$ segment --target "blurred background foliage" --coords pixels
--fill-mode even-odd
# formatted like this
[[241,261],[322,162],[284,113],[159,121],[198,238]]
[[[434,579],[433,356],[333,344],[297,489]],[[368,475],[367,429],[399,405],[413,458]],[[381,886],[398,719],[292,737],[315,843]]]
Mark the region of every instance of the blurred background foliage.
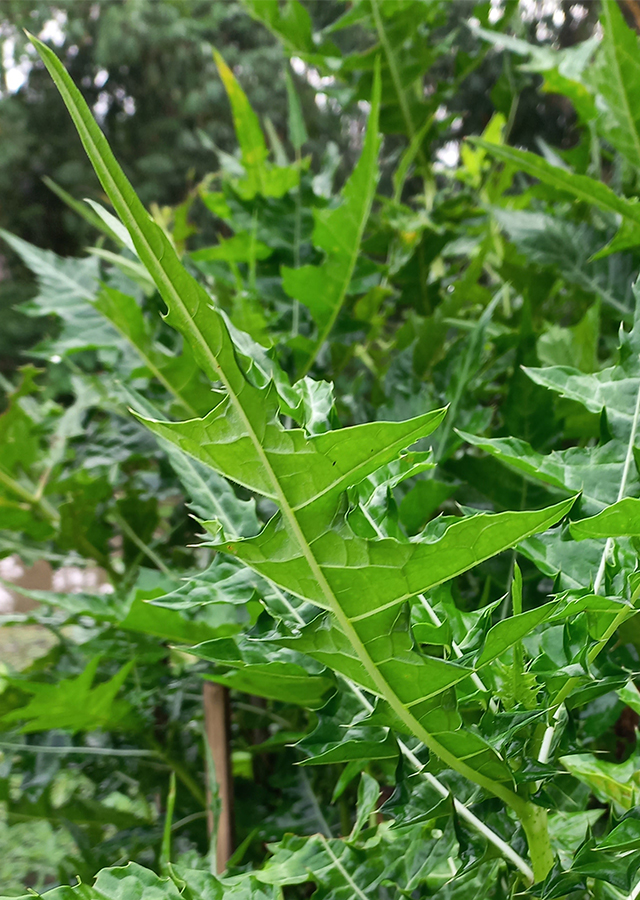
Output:
[[[211,3],[206,0],[68,0],[56,4],[34,0],[8,0],[0,5],[0,29],[3,45],[0,102],[0,227],[63,255],[76,255],[87,242],[90,232],[85,222],[66,206],[42,180],[46,176],[75,198],[98,198],[101,189],[65,111],[57,101],[56,89],[39,61],[35,60],[22,29],[48,36],[101,123],[114,150],[146,204],[175,205],[215,164],[215,146],[229,153],[236,145],[223,87],[216,74],[212,47],[222,50],[229,65],[237,69],[260,117],[268,117],[281,134],[286,128],[287,104],[284,74],[285,58],[280,45],[265,28],[257,26],[238,2]],[[8,371],[44,327],[12,311],[30,293],[29,283],[14,256],[3,260],[0,300],[3,322],[0,340],[0,371]],[[341,118],[333,108],[320,109],[314,102],[313,87],[296,78],[312,148],[319,155],[327,141],[341,137]],[[310,5],[320,26],[340,14],[341,3],[325,0]]]
[[[38,626],[53,634],[53,645],[22,671],[6,668],[1,686],[0,841],[5,893],[19,893],[26,879],[36,887],[132,859],[160,871],[170,772],[177,777],[173,858],[204,867],[207,842],[201,687],[213,663],[184,652],[197,639],[268,633],[273,623],[260,602],[260,588],[236,578],[194,542],[199,529],[191,515],[212,519],[211,493],[233,512],[239,533],[259,527],[270,511],[185,467],[126,413],[131,404],[154,404],[168,416],[184,414],[182,387],[188,383],[198,413],[207,408],[206,385],[158,314],[162,304],[117,234],[81,200],[105,201],[55,87],[25,42],[23,26],[52,44],[85,96],[139,195],[234,324],[263,346],[265,367],[274,349],[292,377],[308,371],[337,385],[335,410],[327,392],[305,400],[313,427],[406,416],[449,403],[448,423],[434,437],[435,475],[401,484],[383,503],[400,531],[416,535],[436,513],[466,504],[518,509],[556,500],[557,484],[528,480],[495,455],[480,454],[457,433],[519,438],[543,454],[604,439],[607,422],[574,401],[555,397],[524,374],[521,366],[569,365],[593,373],[615,357],[619,322],[633,320],[631,283],[640,255],[633,241],[595,256],[617,233],[616,216],[572,201],[567,193],[496,162],[471,136],[525,148],[565,170],[602,179],[622,197],[635,198],[639,167],[596,111],[608,88],[593,58],[602,33],[599,3],[562,0],[357,0],[250,0],[216,3],[194,0],[5,0],[0,6],[3,64],[0,103],[0,226],[9,233],[0,254],[0,370],[5,397],[3,473],[1,555],[19,552],[26,563],[45,558],[54,569],[99,567],[108,592],[34,592],[37,611],[6,618],[7,630]],[[237,851],[234,866],[261,862],[267,842],[295,833],[349,833],[359,772],[367,765],[390,794],[407,787],[386,744],[372,760],[297,768],[292,763],[339,743],[354,702],[309,711],[274,688],[264,702],[251,697],[251,677],[217,659],[215,671],[232,689]],[[307,305],[286,269],[322,265],[327,253],[313,225],[342,201],[360,209],[362,229],[329,341],[317,342],[324,277],[320,267]],[[570,740],[619,761],[628,757],[635,740],[633,724],[619,725],[623,705],[616,695],[588,705]],[[457,581],[454,597],[461,614],[472,616],[506,592],[513,560],[499,557]],[[529,545],[523,565],[527,603],[536,604],[584,563],[561,573],[555,546]],[[373,160],[360,164],[377,59],[382,71],[380,175]],[[68,699],[48,717],[29,706],[32,683],[51,685]],[[117,706],[87,719],[92,691],[123,683]],[[371,188],[372,215],[347,186],[357,163]],[[327,684],[311,669],[303,686],[325,700]],[[590,792],[567,776],[566,794],[584,806]],[[45,850],[37,860],[24,842],[29,828]],[[466,888],[493,897],[493,881]],[[207,604],[225,582],[225,605]],[[92,660],[96,685],[79,682]],[[620,4],[633,27],[636,6]],[[166,608],[142,602],[169,596]],[[269,666],[283,650],[266,649]],[[242,107],[243,90],[257,117]]]
[[[275,35],[249,15],[240,2],[211,3],[206,0],[71,0],[49,3],[38,0],[3,0],[0,13],[3,54],[0,69],[0,227],[63,255],[75,255],[89,240],[88,226],[42,180],[47,177],[75,198],[100,197],[99,185],[49,78],[22,33],[25,28],[50,40],[101,123],[113,149],[145,203],[163,206],[180,203],[189,189],[215,167],[215,147],[230,153],[236,144],[223,87],[215,71],[211,48],[219,49],[241,80],[260,119],[269,121],[278,136],[287,134],[286,53]],[[431,48],[421,48],[407,75],[423,85],[421,117],[445,103],[448,115],[461,118],[450,134],[440,125],[425,135],[433,153],[444,142],[482,131],[496,110],[507,117],[513,142],[533,149],[539,139],[564,148],[576,142],[574,110],[565,96],[540,91],[541,76],[520,70],[509,53],[487,53],[487,47],[465,25],[472,16],[487,24],[492,5],[465,0],[451,0],[443,10],[437,3],[422,4],[417,19],[414,12],[398,13],[400,33],[409,24],[417,35],[429,29]],[[356,154],[362,117],[357,101],[369,101],[371,68],[359,71],[356,56],[370,46],[372,37],[356,18],[352,26],[330,34],[338,52],[353,58],[336,72],[334,56],[328,69],[319,58],[301,74],[290,68],[302,109],[308,137],[304,150],[318,160],[332,143],[343,179]],[[506,3],[500,23],[534,45],[568,47],[589,37],[597,20],[597,3],[581,5],[562,3],[547,5],[530,2],[523,17],[514,3]],[[47,325],[27,319],[15,308],[31,294],[30,281],[14,255],[0,257],[0,307],[4,324],[0,338],[0,371],[10,371]],[[307,0],[314,34],[334,22],[345,12],[343,0]],[[382,128],[393,135],[416,131],[418,121],[409,127],[394,99],[395,112]],[[327,91],[320,78],[339,79]],[[398,137],[389,144],[389,153],[403,144]],[[439,38],[447,42],[436,50]]]

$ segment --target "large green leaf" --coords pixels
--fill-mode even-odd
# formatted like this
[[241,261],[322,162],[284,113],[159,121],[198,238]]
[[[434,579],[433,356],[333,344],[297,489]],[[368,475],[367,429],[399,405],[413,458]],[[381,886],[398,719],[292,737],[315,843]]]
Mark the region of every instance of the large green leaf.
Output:
[[524,812],[526,803],[492,777],[494,766],[485,759],[487,745],[478,746],[474,733],[434,735],[421,722],[421,707],[438,695],[430,675],[436,677],[439,691],[467,675],[465,668],[423,658],[418,652],[402,647],[402,662],[388,655],[394,644],[390,628],[398,619],[404,600],[465,570],[559,521],[571,506],[571,499],[545,510],[470,517],[450,526],[439,540],[401,543],[392,539],[364,540],[355,536],[344,519],[344,491],[396,457],[402,449],[431,433],[443,416],[440,410],[406,422],[376,422],[309,437],[300,429],[285,430],[280,421],[278,395],[272,382],[252,383],[243,368],[250,361],[237,350],[222,317],[215,310],[206,292],[183,268],[169,240],[146,213],[116,161],[75,85],[50,49],[34,38],[34,44],[57,84],[106,191],[168,307],[168,320],[189,340],[198,361],[212,381],[223,384],[225,391],[207,417],[180,423],[148,422],[150,428],[234,481],[274,501],[280,510],[256,538],[221,543],[222,547],[290,592],[331,611],[338,629],[358,659],[362,680],[384,699],[400,721],[448,765]]
[[[0,522],[3,529],[25,533],[39,541],[51,537],[54,528],[59,525],[59,516],[38,486],[48,466],[50,471],[62,455],[66,441],[76,428],[75,414],[84,408],[84,400],[81,395],[75,404],[58,421],[57,431],[51,436],[41,420],[36,407],[27,405],[39,388],[34,381],[39,372],[32,365],[22,367],[20,384],[8,396],[8,406],[0,415],[0,507],[2,514]],[[49,438],[51,445],[48,453],[43,453],[44,438]]]
[[[277,502],[282,499],[296,512],[306,517],[334,512],[337,498],[348,487],[359,482],[397,457],[402,450],[431,433],[442,421],[444,410],[438,410],[405,422],[375,422],[308,437],[302,429],[283,429],[277,420],[263,414],[255,419],[261,422],[261,453],[256,453],[255,439],[247,426],[237,420],[231,401],[227,396],[204,418],[181,423],[145,421],[154,433],[178,446],[184,452],[236,482]],[[316,526],[318,532],[326,524],[323,514]],[[265,414],[271,396],[265,392]]]
[[322,676],[312,677],[303,669],[292,663],[272,661],[268,663],[245,666],[224,674],[207,675],[207,679],[239,691],[287,703],[297,704],[309,709],[314,709],[324,706],[328,695],[334,688],[332,680]]
[[593,259],[602,243],[602,235],[583,222],[576,224],[556,215],[547,215],[537,212],[492,207],[492,213],[519,250],[536,264],[554,267],[569,284],[574,284],[600,298],[611,308],[629,319],[633,304],[631,288],[633,273],[630,260],[618,259],[613,266],[611,260]]
[[481,668],[491,662],[532,632],[537,625],[549,619],[557,608],[557,604],[553,602],[507,618],[499,622],[489,630],[481,653],[476,664],[476,668]]
[[562,757],[560,761],[565,768],[573,775],[590,786],[598,798],[604,802],[613,802],[623,809],[628,810],[637,805],[640,798],[640,773],[634,760],[630,759],[620,765],[601,760],[589,753],[583,753]]
[[[205,521],[217,520],[223,527],[226,534],[247,536],[257,533],[259,528],[254,499],[240,500],[236,495],[231,485],[215,471],[194,459],[173,443],[159,438],[159,443],[181,483],[190,502],[190,507],[198,518]],[[122,383],[115,387],[115,393],[122,398],[125,405],[139,414],[160,421],[163,417],[157,408],[137,392]]]
[[60,257],[52,251],[42,249],[4,231],[0,231],[0,236],[20,257],[25,264],[36,276],[39,290],[37,294],[25,307],[25,311],[34,315],[55,315],[61,318],[64,324],[62,332],[55,342],[55,352],[73,352],[90,347],[112,346],[114,338],[113,330],[96,311],[91,304],[99,290],[99,262],[94,256],[80,259]]
[[94,257],[64,259],[51,251],[43,250],[5,231],[0,231],[1,236],[38,278],[40,294],[35,300],[41,314],[52,313],[63,316],[68,311],[81,309],[86,311],[91,309],[86,302],[93,300],[99,288],[99,269],[98,262]]
[[631,358],[623,364],[611,367],[597,373],[587,374],[565,366],[557,366],[542,368],[525,368],[526,373],[537,383],[581,404],[592,413],[599,414],[606,410],[608,424],[614,436],[622,441],[628,441],[634,418],[634,411],[640,380],[640,361],[636,358]]
[[[279,900],[282,892],[278,886],[261,883],[255,876],[248,874],[227,878],[218,878],[201,869],[189,869],[178,866],[171,866],[171,877],[163,877],[131,861],[126,866],[104,869],[99,872],[93,885],[79,884],[75,887],[63,886],[55,888],[42,895],[47,900],[203,900]],[[19,898],[0,897],[0,900],[29,900],[35,895],[29,894]]]
[[622,442],[613,440],[594,448],[575,447],[546,454],[539,453],[524,441],[514,438],[483,438],[459,431],[460,435],[469,443],[498,459],[502,464],[524,475],[528,480],[541,482],[568,494],[581,493],[581,506],[585,513],[595,513],[615,500],[619,489],[626,449]]

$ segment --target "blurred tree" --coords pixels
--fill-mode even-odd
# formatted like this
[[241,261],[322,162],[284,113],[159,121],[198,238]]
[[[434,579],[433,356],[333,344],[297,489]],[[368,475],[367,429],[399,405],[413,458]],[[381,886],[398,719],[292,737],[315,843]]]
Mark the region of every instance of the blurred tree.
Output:
[[[213,62],[212,47],[218,48],[240,79],[261,119],[268,115],[278,135],[286,137],[287,99],[282,48],[266,29],[258,28],[236,2],[213,3],[205,0],[55,0],[4,0],[0,7],[0,33],[4,47],[0,67],[0,227],[63,255],[77,254],[88,239],[87,225],[41,181],[47,175],[76,199],[100,197],[100,188],[51,79],[31,52],[21,29],[25,28],[51,42],[97,116],[113,148],[145,203],[174,204],[182,200],[189,185],[217,166],[213,145],[230,152],[236,145],[226,96]],[[0,371],[10,369],[41,328],[13,308],[30,293],[15,257],[0,259],[0,313],[4,321],[0,337]],[[315,103],[312,87],[298,83],[311,136],[339,134],[339,116],[330,108],[321,110]]]

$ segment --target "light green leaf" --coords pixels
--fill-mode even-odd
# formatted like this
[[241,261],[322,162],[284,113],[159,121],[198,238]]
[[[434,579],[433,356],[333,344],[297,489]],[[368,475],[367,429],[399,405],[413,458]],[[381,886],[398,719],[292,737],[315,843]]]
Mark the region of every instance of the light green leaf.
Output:
[[48,313],[63,315],[66,310],[87,309],[87,301],[91,301],[97,294],[99,286],[99,272],[97,260],[90,257],[82,259],[64,259],[51,251],[43,250],[1,229],[0,236],[14,250],[37,277],[41,294],[35,301],[43,314]]
[[124,255],[115,253],[100,247],[88,247],[87,252],[100,259],[120,269],[122,273],[143,289],[147,295],[152,294],[155,287],[153,282],[146,270],[140,263],[133,260]]
[[287,90],[288,102],[288,125],[289,139],[295,150],[299,152],[307,141],[308,137],[300,103],[291,74],[288,68],[285,71],[285,81]]
[[124,719],[131,711],[130,703],[115,699],[132,667],[134,662],[126,664],[108,681],[92,687],[100,657],[95,657],[80,675],[50,684],[43,682],[28,682],[15,679],[15,686],[34,696],[26,705],[10,711],[3,716],[0,721],[5,724],[24,722],[19,731],[26,733],[56,729],[63,729],[71,732],[88,731],[98,728],[122,728]]
[[321,710],[316,711],[318,723],[315,729],[295,745],[307,756],[301,765],[320,765],[339,762],[359,762],[364,766],[369,759],[396,759],[398,755],[398,745],[389,727],[377,727],[361,722],[364,710],[360,701],[351,690],[336,693]]
[[533,450],[529,444],[516,438],[484,438],[457,431],[467,442],[490,454],[510,469],[522,473],[528,480],[540,482],[571,494],[582,492],[581,502],[585,511],[594,513],[616,500],[624,462],[626,448],[622,442],[614,440],[592,449],[576,447],[550,453],[545,455]]
[[640,692],[633,681],[629,679],[625,686],[616,692],[621,701],[628,707],[637,713],[640,713]]
[[600,414],[606,408],[608,424],[614,436],[622,441],[628,441],[634,418],[634,412],[640,379],[640,364],[637,355],[633,355],[619,365],[607,368],[597,373],[587,374],[565,366],[557,366],[542,368],[534,368],[524,367],[524,370],[533,381],[581,404],[592,413]]
[[271,166],[267,164],[268,148],[257,116],[251,107],[245,94],[232,72],[218,52],[214,50],[214,58],[231,105],[235,128],[242,155],[242,162],[247,176],[235,182],[236,190],[246,199],[251,199],[258,193],[266,197],[280,197],[299,183],[299,172],[296,166],[285,167]]
[[302,668],[292,663],[269,662],[264,664],[248,665],[223,675],[206,675],[208,679],[233,689],[286,703],[297,704],[310,709],[316,709],[325,706],[329,693],[335,689],[332,679],[320,676],[311,676]]
[[[253,499],[240,500],[229,483],[216,472],[200,463],[185,453],[173,443],[158,438],[159,444],[177,475],[190,501],[191,509],[200,520],[217,520],[223,527],[227,535],[250,536],[257,533],[260,528]],[[163,418],[157,409],[138,393],[121,383],[117,388],[118,394],[122,395],[126,406],[140,415],[159,421]]]
[[244,5],[253,17],[262,23],[274,33],[291,52],[312,52],[317,49],[313,39],[313,25],[309,12],[299,0],[287,0],[283,3],[260,0],[245,0]]
[[[111,238],[118,245],[122,244],[122,235],[120,229],[123,227],[118,223],[119,227],[117,231],[112,231],[109,224],[101,214],[105,212],[102,207],[99,207],[102,213],[92,211],[94,207],[93,201],[88,201],[82,202],[76,199],[50,178],[47,176],[43,176],[43,181],[51,191],[57,195],[62,201],[93,226]],[[87,210],[87,204],[92,208]]]
[[[275,501],[281,492],[294,511],[309,513],[311,504],[316,504],[316,515],[320,515],[320,509],[332,510],[339,495],[351,485],[357,483],[394,459],[404,449],[432,432],[442,420],[446,411],[438,410],[405,422],[374,422],[307,437],[302,429],[284,430],[277,421],[263,421],[263,453],[256,456],[255,443],[246,426],[238,428],[231,419],[232,411],[228,398],[220,402],[205,418],[181,423],[144,421],[154,433],[180,447],[184,452],[236,482]],[[272,483],[274,476],[281,487],[277,490]]]
[[115,240],[135,255],[135,248],[128,232],[119,220],[100,204],[90,199],[86,199],[85,203],[89,205],[96,215],[103,226],[103,230],[106,230],[108,234],[113,235]]
[[257,614],[257,603],[254,608],[254,616],[250,615],[250,610],[228,602],[210,602],[203,606],[202,614],[197,617],[188,617],[184,612],[164,607],[136,597],[127,614],[119,623],[119,627],[144,634],[154,635],[162,639],[178,643],[192,644],[197,641],[213,639],[239,632],[244,627],[248,627]]
[[531,632],[538,625],[552,617],[557,608],[557,603],[552,602],[520,614],[512,616],[502,620],[492,627],[488,633],[481,653],[476,664],[476,668],[481,668],[500,656],[507,650],[519,642]]
[[616,764],[597,759],[594,755],[585,753],[561,757],[559,761],[569,773],[589,786],[600,800],[606,803],[613,801],[618,807],[624,810],[628,810],[637,805],[640,799],[640,771],[635,768],[633,758],[622,764]]
[[245,93],[241,88],[231,70],[225,62],[220,53],[214,50],[214,58],[231,105],[235,129],[241,150],[243,162],[248,173],[255,172],[258,180],[262,166],[268,155],[268,151],[262,130],[257,116],[251,107]]
[[[559,269],[565,279],[602,299],[605,303],[627,318],[631,315],[630,293],[631,271],[614,277],[612,269],[608,262],[594,261],[593,256],[601,243],[601,236],[584,222],[574,223],[557,215],[548,215],[538,212],[497,208],[493,207],[492,213],[519,250],[535,263]],[[596,365],[592,364],[586,371],[596,369]]]
[[367,773],[363,771],[358,789],[357,808],[356,819],[349,837],[350,840],[356,840],[363,828],[368,822],[371,816],[378,804],[380,796],[380,788],[377,781]]
[[563,327],[552,323],[537,340],[537,354],[542,365],[568,365],[584,372],[593,372],[599,368],[597,351],[600,334],[600,314],[599,303],[595,302],[587,311],[584,316],[575,326]]
[[135,351],[151,375],[156,378],[178,402],[179,406],[189,414],[196,415],[198,410],[191,405],[192,400],[206,400],[210,392],[204,388],[200,391],[198,386],[199,372],[189,351],[178,357],[174,356],[154,342],[140,308],[134,298],[109,287],[104,287],[92,305],[100,312]]
[[255,239],[255,234],[248,232],[240,232],[228,239],[220,239],[218,244],[193,251],[190,255],[195,262],[218,260],[230,262],[249,262],[267,259],[274,250],[264,243]]
[[571,534],[578,541],[590,538],[602,538],[632,536],[640,536],[640,499],[627,497],[613,504],[594,516],[571,523]]

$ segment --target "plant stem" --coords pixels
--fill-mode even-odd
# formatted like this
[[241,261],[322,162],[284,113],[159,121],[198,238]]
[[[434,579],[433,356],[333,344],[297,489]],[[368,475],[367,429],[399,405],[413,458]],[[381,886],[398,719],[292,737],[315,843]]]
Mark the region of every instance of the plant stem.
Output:
[[[516,851],[478,818],[462,803],[457,798],[451,797],[454,807],[458,815],[499,850],[504,857],[513,863],[518,870],[522,872],[532,884],[535,880],[533,871],[523,858],[518,855]],[[448,788],[429,772],[423,771],[423,764],[403,741],[398,738],[398,745],[403,755],[415,770],[444,798],[452,796]],[[373,712],[374,708],[357,686],[348,680],[344,679],[349,688],[368,712]]]
[[38,508],[52,525],[56,527],[59,525],[60,518],[58,513],[47,500],[36,492],[32,492],[27,489],[6,472],[0,469],[0,482],[2,483],[17,496],[28,503]]
[[165,753],[157,742],[153,741],[156,751],[161,760],[174,772],[176,776],[184,785],[194,798],[199,805],[206,809],[206,800],[205,795],[186,769],[178,762]]
[[[295,151],[298,170],[299,180],[296,195],[294,226],[294,239],[293,244],[294,264],[295,268],[299,268],[300,264],[300,258],[302,203],[302,182],[301,159],[301,149],[297,146]],[[299,332],[300,305],[298,300],[294,298],[292,310],[292,326],[291,333],[292,337],[296,337]]]
[[366,894],[365,895],[333,852],[326,838],[323,834],[319,834],[318,837],[324,847],[327,854],[331,859],[334,866],[347,884],[352,892],[352,896],[360,899],[358,900],[369,900]]
[[171,861],[171,842],[172,826],[176,796],[176,781],[175,772],[171,770],[167,798],[166,811],[161,852],[160,865],[161,871],[166,872],[169,868]]
[[114,511],[112,515],[114,521],[121,529],[124,533],[140,551],[144,555],[148,557],[167,578],[176,583],[180,580],[174,576],[155,551],[150,547],[140,538],[129,524],[119,513]]
[[554,856],[551,846],[548,828],[548,816],[547,809],[528,802],[526,811],[520,818],[526,835],[535,878],[536,882],[544,880],[554,863]]
[[[407,97],[403,85],[394,51],[386,33],[378,5],[378,0],[371,0],[371,6],[376,30],[387,61],[393,84],[397,95],[398,101],[409,139],[412,142],[416,135],[416,130]],[[419,160],[423,178],[425,206],[429,211],[432,200],[429,189],[429,164],[422,150],[418,149],[416,154]]]

